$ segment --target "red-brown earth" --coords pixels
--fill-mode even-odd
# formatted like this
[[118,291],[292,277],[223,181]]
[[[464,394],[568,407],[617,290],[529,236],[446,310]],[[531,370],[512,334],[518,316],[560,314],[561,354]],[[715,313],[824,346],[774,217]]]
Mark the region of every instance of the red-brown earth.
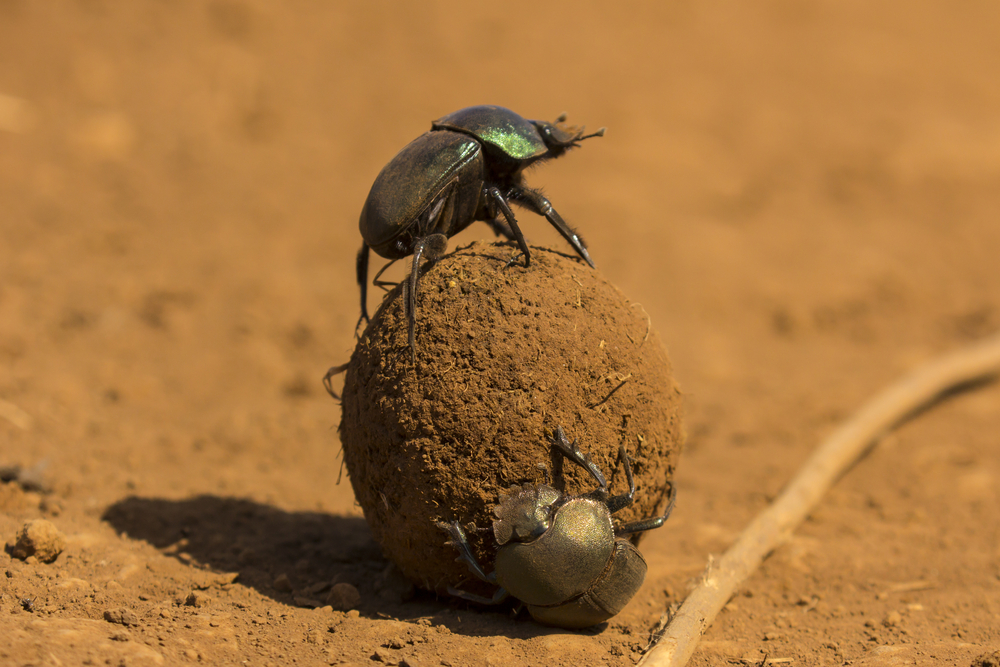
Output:
[[[1000,328],[1000,87],[1000,10],[994,2],[732,2],[549,6],[514,1],[498,5],[215,1],[144,2],[0,0],[0,465],[23,468],[0,486],[0,541],[13,545],[24,523],[44,518],[65,536],[65,549],[52,564],[0,554],[0,664],[290,664],[527,665],[634,664],[666,605],[679,601],[706,566],[781,488],[820,439],[878,389],[911,367]],[[676,473],[679,500],[672,519],[641,544],[651,570],[641,591],[605,628],[565,632],[420,594],[413,597],[377,548],[339,468],[338,408],[319,384],[325,370],[350,358],[358,309],[354,269],[358,213],[374,177],[395,152],[445,113],[480,103],[502,104],[524,115],[609,128],[608,134],[528,174],[587,240],[602,274],[646,310],[666,346],[685,397],[688,444]],[[696,652],[693,664],[903,664],[964,664],[1000,646],[1000,388],[995,383],[952,398],[903,425],[839,482],[790,543],[777,550],[719,616]],[[545,221],[523,211],[518,216],[532,243],[567,250]],[[349,613],[325,606],[335,583],[356,586],[361,602]],[[451,241],[453,249],[492,233],[479,223]]]

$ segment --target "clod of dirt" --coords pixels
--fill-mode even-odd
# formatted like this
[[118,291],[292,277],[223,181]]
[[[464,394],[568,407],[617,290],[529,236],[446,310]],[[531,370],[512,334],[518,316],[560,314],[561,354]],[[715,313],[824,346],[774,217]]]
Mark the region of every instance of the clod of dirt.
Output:
[[212,599],[209,595],[201,591],[196,590],[189,593],[184,602],[185,605],[199,608],[207,606],[211,603]]
[[337,611],[347,611],[355,608],[361,603],[361,596],[356,587],[348,583],[339,583],[333,586],[325,602]]
[[126,608],[110,609],[105,611],[103,615],[105,620],[109,622],[126,626],[136,626],[139,622],[138,616],[132,611]]
[[628,491],[624,473],[615,465],[622,444],[631,458],[637,488],[634,504],[615,515],[623,523],[662,513],[684,436],[681,420],[681,395],[665,352],[642,307],[630,301],[597,271],[574,259],[535,247],[528,269],[519,261],[508,267],[512,246],[479,242],[444,257],[420,277],[415,366],[408,345],[401,286],[389,293],[362,337],[346,369],[340,430],[345,462],[358,501],[383,552],[417,585],[443,593],[449,585],[487,594],[490,589],[472,580],[435,522],[459,521],[466,529],[477,558],[489,572],[497,549],[491,530],[494,509],[512,485],[542,483],[550,473],[555,487],[573,495],[588,492],[597,485],[584,470],[553,452],[551,435],[559,425],[604,472],[615,495]]
[[49,563],[55,561],[65,548],[65,536],[48,520],[37,519],[24,524],[18,534],[16,542],[11,549],[11,555],[23,560],[34,555],[40,562]]
[[996,650],[991,652],[985,653],[972,660],[971,667],[1000,667],[1000,650]]

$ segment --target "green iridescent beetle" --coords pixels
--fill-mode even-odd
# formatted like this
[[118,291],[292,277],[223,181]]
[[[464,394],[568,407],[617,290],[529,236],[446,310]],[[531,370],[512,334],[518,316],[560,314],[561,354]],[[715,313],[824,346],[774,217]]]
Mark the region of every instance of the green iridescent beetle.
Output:
[[[448,239],[478,220],[486,222],[497,234],[517,243],[526,268],[530,262],[530,251],[509,204],[513,203],[546,217],[588,265],[595,266],[581,237],[564,221],[541,192],[525,186],[522,173],[527,166],[561,155],[584,139],[604,135],[604,128],[586,136],[581,128],[565,126],[565,114],[552,123],[528,119],[500,106],[474,106],[449,114],[432,123],[432,129],[406,146],[386,165],[376,179],[361,212],[359,226],[364,241],[357,257],[357,276],[361,293],[361,322],[370,320],[367,310],[367,285],[370,250],[391,261],[413,256],[405,303],[409,327],[408,342],[415,358],[414,332],[420,260],[435,261],[446,252]],[[380,287],[379,277],[385,267],[373,279]]]

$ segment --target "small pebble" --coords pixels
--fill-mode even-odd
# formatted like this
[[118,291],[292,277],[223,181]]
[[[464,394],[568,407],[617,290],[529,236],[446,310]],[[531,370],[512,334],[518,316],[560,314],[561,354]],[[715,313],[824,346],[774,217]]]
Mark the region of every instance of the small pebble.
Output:
[[325,602],[335,610],[344,611],[353,609],[359,605],[361,601],[361,597],[356,587],[348,583],[339,583],[333,586]]
[[884,626],[889,627],[896,627],[900,625],[902,621],[901,614],[897,611],[892,611],[886,615],[882,622]]
[[274,579],[273,585],[275,589],[281,592],[292,592],[292,586],[289,578],[287,574],[280,574]]
[[315,609],[323,606],[323,603],[311,598],[306,597],[302,596],[295,596],[293,599],[296,605],[300,607],[310,608]]

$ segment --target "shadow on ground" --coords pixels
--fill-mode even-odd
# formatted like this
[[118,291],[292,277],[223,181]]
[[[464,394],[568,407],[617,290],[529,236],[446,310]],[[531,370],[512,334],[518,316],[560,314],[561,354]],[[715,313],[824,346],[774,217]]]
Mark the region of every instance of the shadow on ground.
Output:
[[390,563],[384,559],[363,518],[334,516],[317,512],[289,512],[249,500],[203,495],[183,500],[129,497],[110,506],[101,517],[124,536],[145,541],[187,564],[227,573],[238,573],[240,582],[276,600],[299,606],[309,606],[309,600],[324,603],[332,583],[343,582],[354,584],[367,599],[385,597],[382,593],[393,593],[398,603],[407,593],[406,585]]
[[[438,600],[432,594],[416,589],[403,578],[396,567],[383,557],[363,518],[334,516],[317,512],[290,512],[245,499],[204,495],[182,500],[128,497],[110,506],[102,516],[122,537],[143,540],[190,567],[199,567],[219,573],[237,573],[239,582],[272,599],[293,606],[324,606],[333,583],[352,583],[361,593],[360,613],[369,618],[427,619],[435,625],[446,625],[452,632],[472,636],[503,635],[522,638],[559,631],[536,625],[524,611],[512,622],[510,606],[474,610],[459,600]],[[589,632],[599,632],[603,625]]]

